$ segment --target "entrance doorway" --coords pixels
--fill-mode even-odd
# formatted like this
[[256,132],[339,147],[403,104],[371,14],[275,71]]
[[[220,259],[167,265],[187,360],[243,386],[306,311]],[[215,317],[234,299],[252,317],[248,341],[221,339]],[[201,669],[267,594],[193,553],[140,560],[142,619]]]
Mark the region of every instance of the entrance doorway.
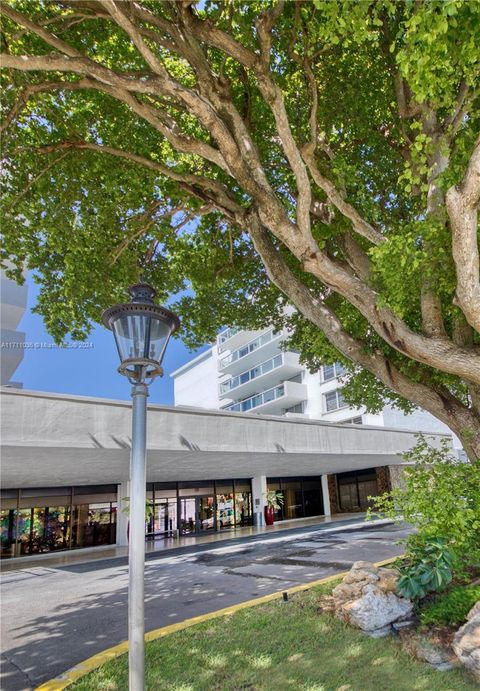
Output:
[[215,530],[215,505],[214,496],[204,495],[206,496],[184,497],[180,498],[180,531],[182,535],[193,534],[197,534]]

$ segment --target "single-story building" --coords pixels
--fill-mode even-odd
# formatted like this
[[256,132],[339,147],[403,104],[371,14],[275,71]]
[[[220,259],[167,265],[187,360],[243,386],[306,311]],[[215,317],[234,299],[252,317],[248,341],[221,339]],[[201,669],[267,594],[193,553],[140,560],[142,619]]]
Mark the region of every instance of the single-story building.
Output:
[[[273,489],[283,492],[284,504],[277,514],[278,521],[366,510],[369,496],[384,492],[395,482],[402,454],[416,443],[413,432],[382,427],[327,423],[323,421],[192,408],[150,405],[148,411],[146,533],[150,535],[199,534],[209,531],[225,531],[252,524],[262,524],[266,490]],[[108,544],[126,545],[131,435],[131,402],[4,388],[1,392],[1,555],[7,557]],[[431,433],[432,444],[438,445],[443,434]]]

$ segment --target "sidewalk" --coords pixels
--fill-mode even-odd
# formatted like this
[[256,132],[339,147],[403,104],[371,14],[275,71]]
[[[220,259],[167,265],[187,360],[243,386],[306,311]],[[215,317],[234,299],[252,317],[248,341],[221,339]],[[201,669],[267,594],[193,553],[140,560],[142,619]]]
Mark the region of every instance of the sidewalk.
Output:
[[[221,546],[226,543],[233,545],[249,542],[259,537],[271,538],[298,532],[313,532],[339,526],[363,523],[365,514],[361,513],[335,514],[330,517],[319,517],[282,521],[272,526],[249,526],[228,531],[196,536],[182,536],[178,538],[161,538],[146,542],[146,560],[173,552],[188,553],[201,547],[201,551],[215,544]],[[3,573],[42,566],[48,568],[52,568],[113,559],[121,559],[126,560],[128,556],[128,547],[104,546],[30,556],[18,557],[2,561],[0,569]],[[366,526],[379,523],[373,520]]]

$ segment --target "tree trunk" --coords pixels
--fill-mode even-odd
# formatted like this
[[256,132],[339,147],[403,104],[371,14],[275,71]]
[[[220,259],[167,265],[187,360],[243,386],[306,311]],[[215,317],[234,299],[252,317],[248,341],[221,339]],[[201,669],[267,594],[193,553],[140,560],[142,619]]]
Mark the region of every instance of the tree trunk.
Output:
[[480,416],[472,414],[469,410],[470,414],[466,413],[465,415],[459,414],[452,416],[452,420],[447,423],[451,429],[457,436],[460,440],[467,455],[470,461],[480,460]]

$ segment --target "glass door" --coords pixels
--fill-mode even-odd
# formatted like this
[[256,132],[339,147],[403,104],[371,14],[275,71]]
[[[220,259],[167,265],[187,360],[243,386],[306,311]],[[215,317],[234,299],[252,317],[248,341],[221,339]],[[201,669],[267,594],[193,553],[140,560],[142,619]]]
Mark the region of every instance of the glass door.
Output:
[[177,525],[177,506],[176,499],[163,499],[155,502],[154,516],[152,517],[153,527],[153,533],[168,536],[172,536]]
[[196,497],[197,523],[197,532],[201,532],[212,531],[216,529],[215,512],[215,502],[213,496],[203,496],[199,497]]
[[191,534],[196,532],[196,497],[186,497],[180,499],[180,533],[183,535]]
[[182,497],[180,500],[180,528],[181,534],[186,535],[216,530],[215,521],[215,504],[213,496],[197,496],[195,497]]

